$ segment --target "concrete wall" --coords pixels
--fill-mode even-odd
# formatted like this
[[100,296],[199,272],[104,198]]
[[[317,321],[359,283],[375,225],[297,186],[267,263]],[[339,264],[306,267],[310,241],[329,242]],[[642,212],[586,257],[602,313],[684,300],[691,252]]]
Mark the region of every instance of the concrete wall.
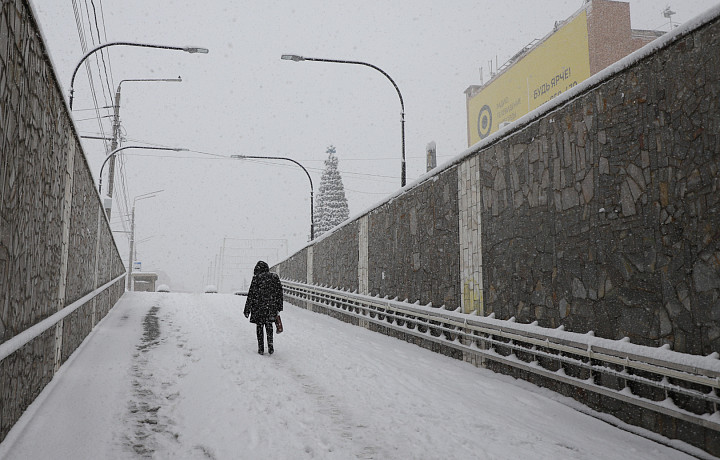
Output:
[[[118,276],[125,270],[100,203],[90,171],[30,7],[26,1],[4,2],[0,15],[0,343],[4,342]],[[0,441],[6,436],[10,428],[101,318],[107,313],[125,290],[122,281],[87,303],[49,330],[0,362]]]
[[[691,30],[680,30],[661,48],[613,73],[603,74],[579,86],[573,99],[532,115],[503,137],[484,141],[473,151],[348,224],[333,230],[303,250],[307,257],[294,256],[278,265],[280,273],[292,272],[292,278],[354,290],[455,308],[540,324],[615,339],[629,337],[633,343],[655,346],[667,344],[677,351],[698,354],[720,353],[720,135],[720,24],[717,17]],[[298,260],[307,260],[304,274]]]

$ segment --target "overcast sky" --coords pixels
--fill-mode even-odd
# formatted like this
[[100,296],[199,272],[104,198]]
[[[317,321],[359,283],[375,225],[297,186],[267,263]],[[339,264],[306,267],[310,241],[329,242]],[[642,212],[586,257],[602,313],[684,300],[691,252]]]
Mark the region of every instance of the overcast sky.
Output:
[[[211,49],[208,55],[129,47],[111,47],[105,61],[110,84],[99,79],[106,74],[102,62],[91,61],[99,107],[111,105],[116,86],[122,79],[182,77],[183,83],[123,83],[120,115],[126,144],[174,146],[211,154],[153,152],[148,150],[126,150],[122,156],[125,184],[116,184],[116,193],[132,205],[133,197],[163,189],[157,197],[136,202],[136,238],[143,269],[166,272],[174,289],[200,290],[221,245],[240,247],[247,240],[287,240],[286,248],[267,256],[271,264],[301,248],[308,240],[310,224],[310,185],[302,170],[290,162],[256,162],[218,158],[235,154],[291,157],[309,169],[317,192],[328,145],[335,145],[352,217],[400,189],[401,128],[399,99],[391,83],[380,72],[359,65],[281,61],[281,54],[368,62],[386,71],[398,85],[405,103],[408,184],[425,172],[425,145],[435,140],[440,164],[467,149],[465,88],[480,83],[480,66],[487,78],[489,60],[502,63],[529,42],[550,32],[555,22],[567,18],[582,6],[583,0],[513,1],[459,0],[271,1],[124,0],[120,2],[77,0],[88,50],[98,44],[94,5],[101,42],[126,41],[178,46],[197,45]],[[72,1],[32,0],[63,90],[67,95],[73,70],[83,54]],[[101,133],[95,114],[86,70],[82,69],[75,81],[74,118],[82,136]],[[661,15],[668,1],[631,0],[632,28],[668,30],[667,20]],[[685,0],[671,3],[675,22],[683,22],[717,4],[718,0]],[[102,141],[86,140],[83,145],[96,178],[107,149]],[[112,229],[129,230],[127,210],[115,200]],[[129,258],[126,233],[115,233],[123,259]],[[111,135],[111,118],[102,118],[104,133]],[[255,248],[269,247],[276,243],[255,241]],[[240,287],[228,280],[221,288]]]

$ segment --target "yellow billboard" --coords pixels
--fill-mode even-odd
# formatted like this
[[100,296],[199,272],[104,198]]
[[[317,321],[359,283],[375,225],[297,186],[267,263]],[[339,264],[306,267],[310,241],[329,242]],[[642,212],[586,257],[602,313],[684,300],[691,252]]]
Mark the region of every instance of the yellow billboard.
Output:
[[590,77],[587,16],[584,10],[571,21],[555,32],[506,70],[491,81],[467,101],[468,117],[468,135],[469,145],[473,145],[498,130],[501,124],[514,121],[570,88]]

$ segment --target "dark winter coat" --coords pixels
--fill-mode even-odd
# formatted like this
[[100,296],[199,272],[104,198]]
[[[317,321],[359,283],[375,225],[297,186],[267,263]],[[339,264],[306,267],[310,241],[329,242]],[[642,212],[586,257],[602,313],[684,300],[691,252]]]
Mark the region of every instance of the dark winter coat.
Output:
[[276,314],[283,310],[283,297],[282,286],[278,275],[269,271],[268,263],[260,261],[255,265],[254,274],[249,290],[244,310],[244,316],[249,317],[252,323],[261,324],[275,321]]

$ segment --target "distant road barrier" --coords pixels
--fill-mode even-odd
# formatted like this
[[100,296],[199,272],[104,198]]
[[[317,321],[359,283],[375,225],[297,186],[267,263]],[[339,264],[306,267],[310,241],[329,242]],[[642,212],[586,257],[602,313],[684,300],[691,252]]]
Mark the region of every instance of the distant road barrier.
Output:
[[720,433],[720,361],[715,353],[706,357],[679,353],[663,347],[655,348],[633,344],[626,340],[601,339],[591,334],[581,334],[504,320],[465,314],[432,307],[375,297],[283,280],[286,300],[308,309],[327,314],[366,328],[387,333],[428,348],[446,347],[457,351],[454,355],[479,366],[497,369],[498,364],[564,384],[700,426]]

